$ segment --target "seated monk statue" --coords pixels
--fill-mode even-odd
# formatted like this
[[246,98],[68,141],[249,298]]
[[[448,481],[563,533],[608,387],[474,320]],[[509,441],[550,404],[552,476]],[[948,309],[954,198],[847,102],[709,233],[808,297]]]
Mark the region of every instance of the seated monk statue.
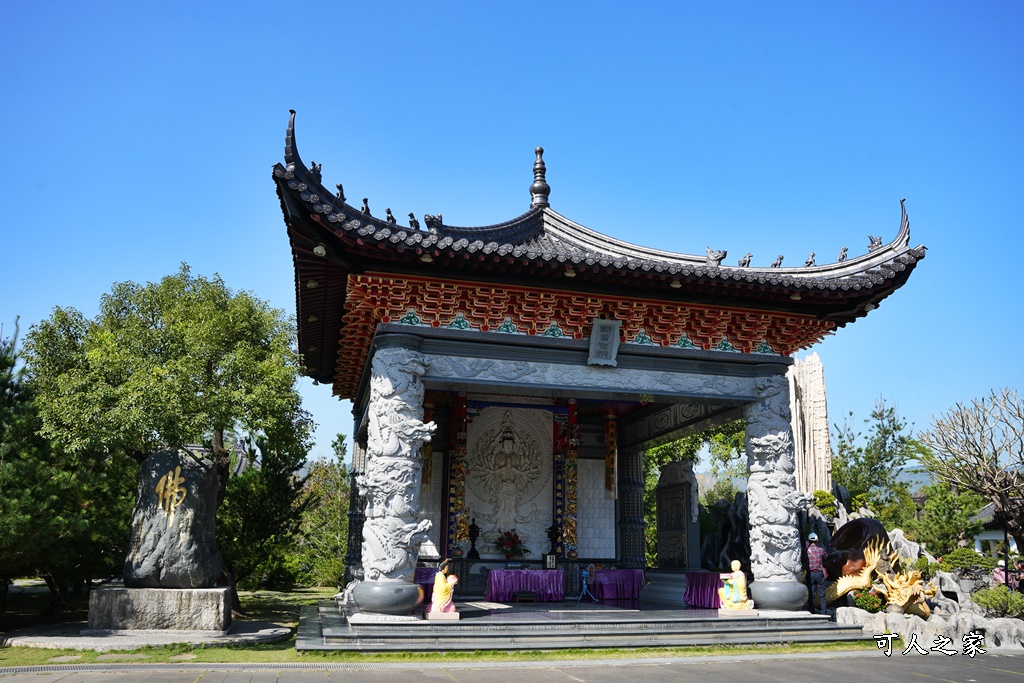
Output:
[[428,613],[448,613],[456,611],[453,601],[453,595],[454,587],[458,582],[458,577],[454,575],[448,575],[447,561],[446,559],[438,569],[435,575],[431,603]]
[[754,609],[754,602],[747,597],[746,576],[740,569],[741,563],[737,560],[731,561],[732,574],[721,574],[724,586],[718,590],[722,609]]

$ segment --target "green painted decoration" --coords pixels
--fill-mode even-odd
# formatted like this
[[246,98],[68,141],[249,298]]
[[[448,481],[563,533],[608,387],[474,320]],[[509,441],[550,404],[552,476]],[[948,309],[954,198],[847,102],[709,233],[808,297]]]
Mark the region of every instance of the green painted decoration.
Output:
[[641,328],[630,343],[634,344],[643,345],[656,345],[652,338],[649,336],[644,328]]
[[726,338],[723,338],[716,347],[716,350],[730,352],[736,352],[737,350],[733,344]]
[[414,309],[409,309],[403,317],[399,319],[398,323],[408,325],[421,325],[423,322]]
[[495,329],[495,332],[509,334],[522,334],[516,325],[510,317],[506,317],[503,323]]
[[472,329],[472,326],[469,321],[465,318],[463,313],[459,312],[447,327],[450,329],[456,329],[463,330]]
[[675,346],[679,348],[689,349],[690,348],[696,348],[692,341],[688,338],[686,334],[683,334],[678,341]]
[[545,337],[562,338],[566,336],[564,332],[561,329],[556,321],[552,321],[549,325],[541,335],[541,336]]

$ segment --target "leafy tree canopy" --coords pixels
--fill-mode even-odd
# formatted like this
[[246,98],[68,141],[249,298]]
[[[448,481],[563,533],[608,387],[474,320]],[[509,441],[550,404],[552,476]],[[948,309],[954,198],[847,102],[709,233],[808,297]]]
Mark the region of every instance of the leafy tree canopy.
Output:
[[300,474],[309,447],[306,443],[275,431],[271,437],[255,437],[242,442],[243,452],[238,454],[228,482],[225,500],[218,513],[217,540],[224,557],[225,570],[232,588],[233,607],[240,611],[236,586],[253,587],[262,582],[269,584],[293,582],[293,572],[287,567],[289,554],[299,530],[300,521],[310,502],[302,496],[304,479]]
[[33,327],[27,338],[26,357],[33,376],[43,433],[74,458],[86,452],[125,452],[140,460],[156,449],[211,442],[221,477],[222,496],[230,457],[223,440],[228,431],[262,433],[274,438],[298,428],[297,441],[308,439],[309,421],[301,419],[300,398],[295,388],[300,361],[293,351],[294,327],[285,314],[246,292],[232,292],[217,275],[210,279],[193,275],[185,263],[178,272],[155,283],[120,282],[101,298],[99,314],[91,321],[73,308],[56,308],[50,318]]
[[645,483],[644,505],[645,529],[645,551],[647,566],[657,566],[656,489],[661,466],[677,460],[696,460],[704,447],[710,452],[709,471],[723,485],[714,489],[716,496],[726,497],[731,501],[736,491],[731,478],[746,475],[746,459],[740,456],[745,452],[744,440],[745,424],[741,419],[703,432],[688,435],[667,444],[645,451],[643,460]]
[[864,421],[869,426],[865,441],[860,432],[854,432],[851,414],[842,428],[835,426],[837,432],[832,459],[832,474],[834,482],[846,488],[855,504],[863,504],[872,508],[889,528],[903,524],[914,509],[907,485],[900,478],[904,469],[911,461],[920,459],[926,450],[919,441],[912,436],[912,430],[893,407],[880,398],[869,418]]
[[969,541],[983,530],[983,522],[970,520],[985,504],[984,498],[970,491],[959,493],[954,492],[946,481],[941,481],[925,487],[923,491],[927,497],[920,519],[909,521],[907,531],[914,539],[925,544],[927,550],[934,556],[943,556],[956,549],[961,541]]
[[308,474],[303,491],[303,495],[306,506],[301,523],[297,556],[300,582],[307,585],[342,586],[345,567],[344,561],[347,549],[349,500],[350,490],[349,474],[344,463],[347,453],[344,434],[338,434],[332,445],[334,450],[332,457],[313,460],[308,466]]
[[51,610],[67,604],[68,591],[78,592],[89,579],[105,578],[121,572],[128,534],[127,524],[132,505],[135,464],[119,456],[99,456],[90,452],[81,453],[78,462],[69,458],[39,434],[41,422],[36,412],[35,396],[24,367],[18,363],[17,327],[14,336],[0,340],[0,582],[21,576],[44,576],[52,592]]

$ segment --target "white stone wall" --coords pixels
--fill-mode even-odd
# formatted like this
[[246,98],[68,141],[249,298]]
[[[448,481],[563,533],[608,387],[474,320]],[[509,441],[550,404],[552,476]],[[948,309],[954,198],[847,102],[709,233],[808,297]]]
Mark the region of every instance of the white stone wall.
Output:
[[420,501],[421,507],[421,518],[431,520],[433,524],[426,541],[421,544],[419,550],[419,557],[423,559],[442,558],[440,538],[443,528],[442,502],[444,498],[444,490],[446,483],[444,479],[444,454],[436,451],[433,454],[431,478],[431,484],[422,484]]
[[604,487],[605,464],[603,460],[591,459],[579,459],[578,464],[578,480],[577,484],[578,510],[577,543],[580,558],[614,558],[616,553],[615,501]]

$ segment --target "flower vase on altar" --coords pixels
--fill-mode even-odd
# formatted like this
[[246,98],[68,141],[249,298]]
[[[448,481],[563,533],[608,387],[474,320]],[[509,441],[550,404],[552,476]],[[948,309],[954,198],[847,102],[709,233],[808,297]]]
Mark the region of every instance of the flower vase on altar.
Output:
[[499,552],[503,552],[506,558],[506,567],[509,569],[520,569],[522,566],[522,560],[525,554],[532,551],[525,547],[522,540],[515,529],[499,533],[495,546]]

